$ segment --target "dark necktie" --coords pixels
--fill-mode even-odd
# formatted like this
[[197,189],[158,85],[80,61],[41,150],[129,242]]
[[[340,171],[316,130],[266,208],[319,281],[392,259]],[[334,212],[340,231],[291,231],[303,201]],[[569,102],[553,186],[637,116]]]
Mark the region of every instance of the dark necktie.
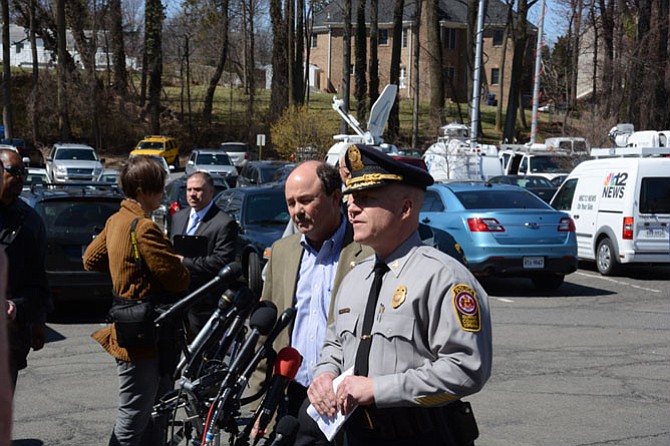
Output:
[[358,376],[368,376],[369,354],[372,340],[371,331],[374,319],[375,309],[379,295],[384,275],[390,270],[385,263],[376,263],[374,269],[374,278],[368,298],[361,332],[360,341],[356,355],[354,374]]

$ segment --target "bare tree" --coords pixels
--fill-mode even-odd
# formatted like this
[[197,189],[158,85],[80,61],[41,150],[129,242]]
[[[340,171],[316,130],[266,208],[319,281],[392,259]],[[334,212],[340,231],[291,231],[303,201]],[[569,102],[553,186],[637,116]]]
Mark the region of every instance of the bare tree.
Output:
[[[402,40],[402,28],[404,5],[404,0],[395,0],[393,19],[393,36],[391,53],[390,74],[390,84],[400,85],[400,60]],[[395,142],[399,137],[400,128],[399,117],[399,100],[397,94],[389,116],[388,127],[388,137],[391,142]]]
[[10,55],[9,14],[9,0],[1,0],[0,5],[2,12],[2,34],[3,56],[3,68],[2,83],[3,105],[4,138],[13,138],[13,126],[11,108],[11,76]]
[[370,24],[370,44],[369,73],[369,88],[368,99],[370,108],[375,103],[379,96],[379,71],[378,48],[378,4],[379,0],[370,0],[370,9],[371,13]]
[[[350,66],[351,62],[351,29],[352,7],[352,0],[344,0],[343,29],[343,50],[342,55],[343,59],[342,72],[342,91],[343,109],[348,112],[350,105],[350,86],[351,70]],[[339,130],[343,133],[346,133],[348,125],[343,119]]]
[[366,0],[359,0],[356,18],[355,49],[355,96],[357,103],[357,119],[362,122],[366,120],[367,110],[366,98],[367,90],[366,70],[367,64],[367,31],[365,15]]
[[522,81],[526,48],[528,40],[527,31],[527,18],[528,10],[535,4],[537,0],[528,1],[526,0],[519,0],[514,30],[513,34],[514,38],[514,49],[511,74],[505,125],[503,135],[503,141],[508,142],[513,142],[515,138],[516,128],[517,109],[520,104],[521,87]]
[[222,75],[227,60],[229,47],[229,0],[222,0],[217,3],[216,14],[220,23],[220,47],[216,66],[209,82],[203,105],[203,111],[202,113],[204,122],[211,123],[213,102],[216,89]]
[[123,19],[121,5],[121,0],[109,0],[110,17],[111,27],[111,39],[113,59],[114,85],[114,89],[118,95],[125,97],[127,92],[128,79],[128,75],[126,67],[126,57],[124,41],[123,24]]
[[60,136],[62,141],[68,141],[71,135],[69,111],[67,106],[68,102],[66,87],[66,76],[67,72],[66,65],[66,56],[67,52],[66,47],[65,5],[65,0],[56,0],[56,14],[58,49],[57,81],[59,126]]
[[162,84],[162,26],[164,14],[163,6],[160,0],[147,0],[146,9],[146,23],[145,28],[147,44],[145,48],[146,53],[149,82],[148,89],[148,110],[150,121],[150,127],[153,134],[160,134],[160,96]]
[[427,53],[430,84],[430,112],[431,127],[436,130],[444,124],[444,101],[445,96],[442,60],[442,45],[440,35],[440,27],[438,15],[438,0],[426,0],[427,38]]
[[270,16],[272,28],[273,43],[272,48],[272,73],[271,90],[270,113],[270,123],[276,123],[288,105],[288,91],[286,87],[288,84],[288,72],[289,70],[287,56],[287,38],[288,26],[282,14],[282,9],[281,0],[270,0]]
[[411,145],[416,149],[419,145],[419,116],[420,94],[420,52],[421,46],[419,37],[422,11],[422,0],[417,0],[415,4],[415,12],[414,21],[412,29],[413,37],[413,69],[414,73],[413,98],[413,109],[412,136]]

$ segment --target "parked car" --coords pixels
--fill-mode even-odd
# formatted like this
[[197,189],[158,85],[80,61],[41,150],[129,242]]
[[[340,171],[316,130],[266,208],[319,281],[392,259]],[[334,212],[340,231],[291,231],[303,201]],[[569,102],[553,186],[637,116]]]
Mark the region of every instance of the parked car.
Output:
[[26,165],[32,167],[37,167],[44,166],[44,158],[42,152],[30,144],[23,138],[4,138],[0,140],[0,144],[10,146],[17,150]]
[[189,156],[185,168],[186,176],[198,171],[205,171],[214,177],[220,177],[226,180],[230,187],[234,187],[236,184],[238,172],[229,155],[221,150],[204,148],[202,149],[194,149]]
[[220,149],[227,153],[230,157],[234,165],[239,171],[251,158],[249,147],[247,143],[241,142],[224,142],[220,144]]
[[138,143],[134,150],[130,152],[130,155],[156,155],[165,158],[167,164],[174,166],[175,170],[179,168],[179,147],[174,138],[160,135],[153,135],[151,136],[147,136]]
[[245,187],[265,185],[271,181],[273,175],[278,169],[287,164],[285,161],[248,161],[241,170],[236,183],[237,187]]
[[30,189],[32,185],[39,184],[47,184],[51,182],[51,181],[45,168],[32,167],[28,167],[26,177],[24,183],[23,190],[25,191]]
[[50,179],[56,183],[69,182],[89,182],[97,180],[103,169],[104,159],[99,158],[94,148],[87,145],[79,144],[65,144],[59,143],[54,145],[47,159],[46,168]]
[[285,184],[286,180],[297,164],[293,163],[287,163],[275,171],[272,175],[269,182],[265,184],[265,186],[272,187],[281,187]]
[[559,187],[553,185],[553,182],[541,176],[531,175],[504,175],[491,178],[488,181],[493,184],[502,184],[515,185],[526,189],[534,193],[544,201],[548,203],[551,199],[558,188]]
[[56,303],[77,300],[104,300],[111,303],[112,284],[108,273],[85,271],[83,267],[82,256],[91,240],[103,229],[108,218],[118,210],[124,195],[116,185],[105,185],[98,183],[56,184],[48,187],[34,185],[28,190],[22,192],[21,197],[39,213],[45,223],[47,244],[46,263],[47,275],[52,294]]
[[430,186],[427,190],[420,217],[422,223],[444,230],[451,234],[463,250],[469,269],[476,275],[517,276],[528,277],[538,289],[548,290],[557,288],[563,283],[565,275],[577,270],[577,246],[574,223],[568,214],[555,210],[535,195],[518,186],[485,183],[455,182]]
[[561,174],[559,175],[558,175],[551,180],[550,180],[552,184],[553,185],[558,189],[563,183],[567,177],[569,175],[567,174]]
[[168,176],[169,181],[169,176],[171,172],[175,169],[173,165],[168,165],[166,158],[162,156],[152,154],[142,153],[134,153],[134,152],[129,155],[129,159],[136,156],[145,156],[150,158],[154,160],[159,163]]
[[109,168],[105,168],[101,174],[98,178],[97,182],[108,183],[118,183],[119,176],[120,172],[118,169]]
[[250,187],[246,188],[235,188],[224,191],[215,199],[216,205],[233,217],[240,227],[237,241],[236,252],[237,261],[241,264],[250,289],[260,294],[263,286],[262,271],[265,262],[263,258],[264,250],[281,237],[290,219],[283,188],[277,187]]
[[[162,201],[161,206],[153,213],[152,218],[163,228],[165,233],[169,232],[171,225],[171,221],[172,215],[178,211],[188,206],[186,195],[186,184],[187,176],[183,175],[167,184],[165,190]],[[226,181],[218,177],[213,177],[215,190],[215,195],[229,188]]]

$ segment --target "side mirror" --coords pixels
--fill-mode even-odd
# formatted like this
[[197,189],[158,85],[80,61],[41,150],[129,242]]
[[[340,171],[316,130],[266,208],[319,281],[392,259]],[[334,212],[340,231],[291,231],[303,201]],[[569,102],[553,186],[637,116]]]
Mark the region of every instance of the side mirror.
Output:
[[104,165],[106,161],[106,160],[105,158],[101,158],[100,161],[101,164]]

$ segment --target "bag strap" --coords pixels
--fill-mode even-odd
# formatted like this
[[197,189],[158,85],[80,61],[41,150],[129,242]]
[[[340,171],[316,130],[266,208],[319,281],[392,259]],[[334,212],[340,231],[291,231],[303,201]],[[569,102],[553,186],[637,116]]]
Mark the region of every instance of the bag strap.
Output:
[[137,240],[136,229],[139,218],[140,217],[136,217],[131,223],[130,230],[131,241],[132,247],[132,254],[136,265],[138,269],[143,270],[143,264],[141,256],[139,250]]

